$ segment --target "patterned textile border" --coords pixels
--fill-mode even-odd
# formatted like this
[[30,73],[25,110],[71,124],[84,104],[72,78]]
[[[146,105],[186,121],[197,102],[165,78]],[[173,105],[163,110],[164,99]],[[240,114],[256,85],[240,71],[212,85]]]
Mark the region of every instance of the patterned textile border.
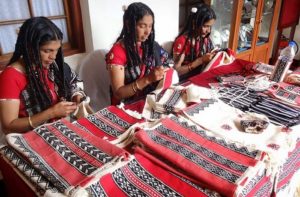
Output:
[[89,191],[90,195],[94,197],[99,196],[206,196],[217,197],[221,196],[218,193],[202,188],[183,178],[175,175],[171,173],[160,167],[141,155],[135,153],[135,158],[126,165],[102,177],[100,181],[90,186],[87,190]]
[[83,118],[77,121],[77,124],[81,125],[81,128],[86,128],[83,130],[87,130],[97,136],[107,140],[110,141],[116,140],[118,138],[122,137],[122,134],[125,134],[128,128],[130,127],[141,120],[135,118],[126,113],[125,111],[115,106],[109,106],[109,107],[102,109],[94,114],[90,115],[86,118]]
[[31,185],[30,187],[34,187],[36,192],[40,195],[44,195],[46,191],[50,192],[54,195],[59,193],[58,191],[51,182],[50,182],[41,174],[29,163],[11,148],[7,146],[3,147],[2,147],[0,151],[3,156],[10,164],[14,166],[16,170],[23,175],[24,178],[29,181]]
[[61,192],[67,194],[74,188],[78,186],[82,187],[94,178],[101,169],[103,167],[117,157],[126,157],[127,153],[123,150],[91,134],[84,131],[65,120],[61,120],[48,125],[41,126],[34,130],[25,134],[9,134],[7,137],[8,143],[19,152],[23,154],[32,164],[41,173]]
[[264,157],[265,153],[257,150],[248,148],[239,144],[226,142],[224,139],[213,136],[213,134],[208,135],[208,132],[197,128],[195,125],[190,126],[185,120],[174,116],[170,118],[163,119],[159,125],[149,129],[140,130],[136,134],[136,139],[145,146],[145,149],[162,157],[169,162],[173,163],[180,171],[184,171],[186,175],[204,185],[208,185],[210,189],[214,190],[225,196],[230,196],[237,195],[235,191],[240,191],[243,186],[260,171],[266,168],[260,160]]
[[300,169],[300,138],[298,138],[296,147],[293,152],[290,153],[288,158],[285,163],[284,163],[281,171],[279,174],[278,182],[276,188],[277,188],[276,191],[277,193],[283,190],[287,187],[289,186],[290,181],[295,173]]

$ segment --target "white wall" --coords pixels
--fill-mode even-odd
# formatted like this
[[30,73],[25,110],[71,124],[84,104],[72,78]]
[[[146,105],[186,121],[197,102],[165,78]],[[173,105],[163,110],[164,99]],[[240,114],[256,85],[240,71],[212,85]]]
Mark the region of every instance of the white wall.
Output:
[[[123,9],[122,8],[123,5],[127,5],[136,1],[130,0],[80,0],[82,12],[84,29],[85,41],[86,47],[86,51],[89,52],[99,49],[110,49],[112,45],[115,41],[120,33],[122,26]],[[155,31],[156,41],[161,44],[169,41],[173,41],[178,33],[179,7],[179,0],[143,0],[139,1],[146,4],[153,10],[155,17]]]

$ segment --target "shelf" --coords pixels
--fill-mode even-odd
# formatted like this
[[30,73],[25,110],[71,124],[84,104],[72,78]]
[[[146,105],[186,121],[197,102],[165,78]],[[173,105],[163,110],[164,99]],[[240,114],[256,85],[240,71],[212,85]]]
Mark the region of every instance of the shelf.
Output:
[[263,16],[273,15],[273,12],[265,12],[264,11]]

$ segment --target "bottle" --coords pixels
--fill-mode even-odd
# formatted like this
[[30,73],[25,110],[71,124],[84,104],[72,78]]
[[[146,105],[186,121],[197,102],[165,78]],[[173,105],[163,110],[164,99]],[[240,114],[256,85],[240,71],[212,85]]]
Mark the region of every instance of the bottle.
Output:
[[293,61],[295,54],[295,49],[296,45],[295,42],[291,41],[288,46],[281,50],[280,54],[275,64],[275,67],[269,79],[275,82],[282,82],[289,68]]

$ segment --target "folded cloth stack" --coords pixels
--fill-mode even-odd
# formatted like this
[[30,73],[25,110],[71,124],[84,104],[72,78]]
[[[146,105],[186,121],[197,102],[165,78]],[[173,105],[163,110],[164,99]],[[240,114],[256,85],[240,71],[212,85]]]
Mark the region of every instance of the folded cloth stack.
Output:
[[[246,90],[244,86],[232,85],[229,87],[221,87],[218,93],[220,99],[226,103],[231,105],[243,111],[247,111],[265,115],[268,117],[271,122],[277,125],[283,125],[289,127],[293,126],[299,123],[300,113],[300,109],[294,107],[286,104],[288,102],[282,103],[285,101],[278,98],[271,98],[264,95],[264,96],[254,91],[250,90]],[[295,93],[298,88],[295,89],[289,86],[285,86],[285,88],[289,87],[289,92],[285,89],[281,88],[277,88],[271,91],[274,96],[276,93],[278,97],[281,97],[290,102],[290,105],[293,100],[299,100],[299,95],[293,96],[288,96],[296,94],[290,92],[294,89]]]
[[127,152],[79,128],[64,119],[50,124],[41,126],[32,131],[22,134],[8,134],[7,137],[8,144],[20,153],[27,160],[62,193],[71,196],[86,196],[87,192],[84,188],[90,184],[95,179],[97,180],[103,171],[108,169],[113,169],[114,166],[126,164]]
[[216,197],[220,196],[218,193],[207,189],[204,189],[194,184],[188,180],[174,174],[156,164],[139,153],[135,153],[133,159],[123,167],[119,168],[112,172],[101,177],[99,181],[87,188],[91,196],[109,196],[113,193],[113,196],[197,196],[201,197],[207,196]]
[[265,157],[265,153],[249,147],[243,146],[240,144],[228,141],[202,129],[188,121],[171,115],[170,117],[163,119],[155,126],[151,128],[145,128],[138,131],[135,136],[137,141],[148,151],[160,158],[159,160],[164,161],[175,169],[177,174],[185,176],[195,183],[207,188],[215,191],[225,196],[239,196],[239,193],[248,182],[252,178],[258,174],[265,171],[265,164],[262,162]]
[[21,178],[24,182],[26,182],[29,187],[39,196],[54,196],[58,197],[61,196],[65,196],[61,193],[60,193],[54,185],[36,169],[25,159],[21,156],[12,148],[8,146],[3,146],[0,150],[1,155],[4,160],[9,163]]
[[268,165],[267,169],[269,174],[275,176],[277,172],[281,167],[283,163],[288,157],[288,153],[295,149],[296,144],[297,134],[297,129],[293,132],[283,132],[285,127],[275,125],[268,122],[268,126],[264,125],[258,125],[266,128],[259,131],[261,132],[253,132],[251,133],[245,132],[241,122],[246,120],[253,119],[259,120],[267,124],[268,118],[264,115],[249,112],[245,113],[224,103],[220,100],[215,100],[209,99],[197,104],[189,106],[189,107],[183,110],[183,115],[198,125],[227,140],[238,142],[242,145],[252,147],[258,150],[265,152],[269,158],[267,163]]

